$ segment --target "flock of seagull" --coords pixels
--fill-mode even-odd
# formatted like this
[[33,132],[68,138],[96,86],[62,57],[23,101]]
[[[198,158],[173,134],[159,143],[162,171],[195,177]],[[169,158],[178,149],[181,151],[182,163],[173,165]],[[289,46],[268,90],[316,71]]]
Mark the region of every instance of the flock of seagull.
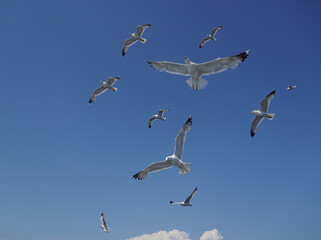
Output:
[[[204,89],[209,82],[201,77],[204,75],[209,75],[221,72],[226,70],[235,68],[248,57],[250,51],[248,50],[233,56],[222,58],[218,58],[208,62],[198,64],[190,61],[186,56],[185,59],[185,64],[165,61],[156,62],[146,61],[149,64],[155,69],[161,72],[164,71],[172,74],[188,76],[191,77],[185,81],[193,90]],[[164,161],[154,162],[142,170],[132,176],[133,179],[143,180],[149,173],[152,173],[167,169],[175,166],[178,170],[180,174],[185,174],[190,171],[191,163],[186,163],[182,161],[182,159],[186,134],[191,128],[192,124],[192,116],[189,116],[185,123],[179,132],[175,139],[174,153],[171,155],[166,157]],[[269,105],[277,90],[274,90],[261,100],[259,110],[254,110],[250,113],[255,114],[255,118],[252,120],[250,133],[252,138],[256,133],[259,125],[265,117],[270,120],[274,119],[275,114],[268,112]],[[147,39],[142,38],[145,28],[149,28],[152,24],[147,24],[143,25],[138,25],[135,33],[129,33],[130,38],[124,41],[122,49],[122,56],[124,57],[128,50],[128,48],[138,41],[145,43]],[[89,104],[94,102],[97,97],[109,89],[113,91],[117,91],[117,88],[113,87],[114,83],[120,78],[118,77],[109,77],[107,81],[100,81],[101,86],[93,92],[89,100]],[[160,109],[158,113],[149,118],[148,126],[151,128],[154,121],[158,119],[163,121],[167,120],[163,116],[166,111],[170,109]],[[211,33],[201,41],[199,48],[202,48],[207,41],[217,41],[214,37],[218,30],[222,29],[223,25],[213,29]],[[197,186],[192,193],[182,202],[176,202],[170,201],[170,204],[177,204],[183,206],[193,206],[190,202],[197,190]],[[107,233],[110,229],[107,227],[103,212],[101,215],[101,223],[100,227]],[[291,90],[297,87],[291,84],[286,90]]]

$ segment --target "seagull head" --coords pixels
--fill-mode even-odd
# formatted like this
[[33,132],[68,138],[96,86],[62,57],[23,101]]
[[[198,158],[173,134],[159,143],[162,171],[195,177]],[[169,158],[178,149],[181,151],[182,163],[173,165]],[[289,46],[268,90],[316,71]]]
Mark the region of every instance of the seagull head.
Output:
[[251,111],[253,112],[249,112],[252,114],[255,114],[259,111],[256,110]]

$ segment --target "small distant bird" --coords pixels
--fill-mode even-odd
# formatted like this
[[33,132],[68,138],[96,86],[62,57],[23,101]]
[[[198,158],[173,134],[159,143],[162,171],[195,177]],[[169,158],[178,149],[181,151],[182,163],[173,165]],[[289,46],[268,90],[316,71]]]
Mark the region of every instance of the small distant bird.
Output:
[[192,204],[190,204],[190,202],[194,195],[197,191],[197,186],[192,193],[192,194],[189,195],[184,202],[176,202],[170,201],[170,204],[178,204],[182,206],[192,206]]
[[164,121],[165,120],[167,119],[163,117],[163,115],[165,111],[169,111],[169,109],[161,109],[161,111],[160,109],[156,115],[153,115],[153,117],[149,118],[149,128],[153,127],[152,126],[153,121],[157,120],[155,119],[160,119]]
[[185,56],[185,64],[174,63],[165,61],[159,62],[153,62],[147,61],[153,68],[161,72],[164,71],[173,74],[189,76],[191,77],[185,82],[194,90],[195,88],[196,90],[205,88],[208,82],[208,81],[202,78],[202,75],[209,75],[224,71],[229,68],[233,69],[238,66],[240,62],[242,62],[246,59],[249,54],[249,50],[234,56],[222,58],[218,58],[209,62],[198,64],[192,62]]
[[292,85],[290,85],[287,89],[287,90],[291,90],[296,88],[296,86]]
[[150,24],[147,24],[143,25],[138,25],[135,33],[129,33],[130,38],[126,40],[125,41],[123,45],[122,52],[123,58],[127,52],[127,48],[129,47],[139,40],[140,41],[143,43],[144,43],[148,40],[141,37],[145,29],[145,28],[149,28],[152,25]]
[[101,80],[100,82],[102,86],[96,89],[92,94],[89,100],[89,104],[95,101],[96,96],[98,96],[104,92],[109,89],[113,91],[117,91],[117,88],[116,88],[112,86],[120,77],[111,77],[105,82],[104,82]]
[[260,104],[260,109],[258,110],[254,110],[250,113],[257,115],[256,116],[252,122],[251,127],[251,137],[253,137],[257,131],[257,129],[259,125],[264,118],[271,120],[274,118],[275,114],[269,113],[267,113],[271,99],[273,98],[276,92],[276,90],[274,90],[264,98],[263,99]]
[[175,166],[179,169],[179,173],[183,173],[185,176],[186,172],[186,171],[190,171],[190,169],[191,163],[184,163],[182,160],[185,139],[186,137],[186,133],[191,129],[192,121],[192,116],[190,116],[185,123],[178,134],[175,139],[175,145],[174,154],[166,157],[165,161],[157,162],[153,163],[141,171],[136,174],[132,176],[132,178],[140,180],[144,179],[148,174],[149,173],[157,172],[165,169],[170,168],[173,166]]
[[219,26],[219,27],[214,28],[209,36],[208,34],[207,37],[203,39],[199,47],[200,48],[207,42],[211,40],[213,40],[215,43],[216,39],[214,37],[217,31],[221,29],[223,26]]
[[107,227],[104,217],[104,215],[105,214],[101,213],[101,218],[100,216],[101,223],[100,227],[106,232],[109,232],[110,229]]

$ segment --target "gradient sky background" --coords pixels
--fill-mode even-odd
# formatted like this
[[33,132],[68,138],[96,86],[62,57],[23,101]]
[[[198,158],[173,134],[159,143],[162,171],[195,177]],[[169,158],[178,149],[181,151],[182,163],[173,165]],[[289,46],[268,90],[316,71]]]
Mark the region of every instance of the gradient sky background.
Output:
[[[190,233],[190,239],[197,240],[204,231],[217,228],[226,240],[319,239],[321,234],[321,85],[320,81],[321,69],[321,5],[320,1],[142,1],[40,1],[0,1],[0,103],[1,115],[0,154],[0,239],[16,240],[125,239],[143,234],[176,229]],[[239,68],[204,77],[210,82],[204,90],[193,91],[185,83],[186,77],[157,72],[143,60],[183,62],[185,56],[198,63],[241,53],[249,48],[252,52]],[[187,135],[183,160],[193,163],[192,171],[184,177],[174,168],[147,176],[142,182],[129,178],[154,161],[160,161],[173,153],[175,137],[189,115],[193,115],[193,127]],[[276,114],[273,121],[264,120],[254,138],[250,138],[251,110],[258,109],[261,99],[274,89],[278,89],[268,111]],[[129,33],[135,31],[137,24],[153,24],[142,36],[148,39],[145,44],[137,43],[130,47],[124,59],[121,54],[122,45]],[[121,76],[116,85],[118,92],[109,91],[98,97],[93,104],[88,105],[89,97],[101,80],[105,80],[110,76]],[[170,108],[165,122],[155,122],[152,130],[148,129],[148,118],[160,108]],[[193,207],[171,206],[168,200],[183,201],[197,185],[199,190],[193,200]],[[201,50],[197,47],[212,28],[223,24],[223,29],[217,32],[217,43],[208,42]],[[112,231],[106,234],[99,228],[101,211]],[[297,89],[286,92],[286,87],[291,84],[297,85]]]

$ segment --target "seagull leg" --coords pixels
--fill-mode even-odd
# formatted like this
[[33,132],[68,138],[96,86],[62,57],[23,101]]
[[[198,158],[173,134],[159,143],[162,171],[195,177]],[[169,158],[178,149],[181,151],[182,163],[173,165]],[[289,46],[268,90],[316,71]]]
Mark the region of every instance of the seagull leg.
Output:
[[187,172],[183,171],[183,174],[186,175],[186,173]]

